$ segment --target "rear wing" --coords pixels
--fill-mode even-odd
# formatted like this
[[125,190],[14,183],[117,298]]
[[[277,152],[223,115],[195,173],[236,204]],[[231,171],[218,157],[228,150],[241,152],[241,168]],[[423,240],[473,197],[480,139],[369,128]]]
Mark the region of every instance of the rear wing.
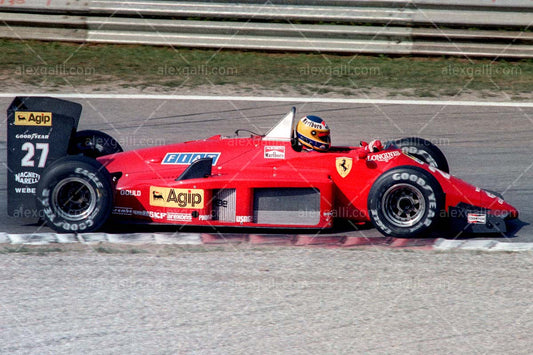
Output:
[[77,128],[82,109],[80,104],[49,97],[16,97],[10,105],[7,111],[7,162],[8,166],[7,189],[8,200],[7,207],[9,216],[18,217],[34,217],[38,215],[36,210],[35,197],[38,182],[44,169],[55,160],[67,155],[70,140]]

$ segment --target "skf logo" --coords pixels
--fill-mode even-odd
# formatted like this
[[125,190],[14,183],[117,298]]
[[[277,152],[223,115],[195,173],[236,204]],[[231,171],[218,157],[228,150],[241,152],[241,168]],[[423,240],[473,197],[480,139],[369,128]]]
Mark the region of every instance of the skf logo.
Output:
[[352,168],[353,163],[353,159],[349,157],[339,157],[337,158],[336,159],[336,167],[337,171],[342,178],[346,177],[350,172]]
[[30,126],[52,126],[52,112],[23,112],[17,111],[19,112],[15,112],[15,125]]
[[171,153],[167,153],[161,163],[162,164],[188,165],[189,165],[199,159],[206,158],[212,158],[212,166],[216,165],[221,153],[217,152],[211,152],[213,153],[205,152],[173,152]]
[[175,208],[200,209],[204,208],[204,190],[198,189],[179,189],[162,187],[150,186],[150,205],[154,206]]

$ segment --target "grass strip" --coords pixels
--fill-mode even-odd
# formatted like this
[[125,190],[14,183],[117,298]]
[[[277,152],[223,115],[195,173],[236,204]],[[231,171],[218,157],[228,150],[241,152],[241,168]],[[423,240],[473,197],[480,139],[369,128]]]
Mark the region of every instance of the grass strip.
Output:
[[303,95],[333,93],[344,95],[369,92],[376,89],[386,89],[388,96],[403,95],[414,95],[423,97],[450,96],[472,91],[481,91],[487,96],[503,92],[510,97],[519,98],[521,94],[530,93],[533,87],[533,59],[515,61],[437,57],[403,57],[290,53],[271,53],[248,51],[195,49],[130,45],[103,45],[32,41],[0,40],[0,73],[5,84],[19,84],[56,89],[91,87],[93,91],[106,90],[110,87],[145,89],[149,87],[170,92],[207,85],[232,85],[245,90],[260,89],[284,91],[291,90]]

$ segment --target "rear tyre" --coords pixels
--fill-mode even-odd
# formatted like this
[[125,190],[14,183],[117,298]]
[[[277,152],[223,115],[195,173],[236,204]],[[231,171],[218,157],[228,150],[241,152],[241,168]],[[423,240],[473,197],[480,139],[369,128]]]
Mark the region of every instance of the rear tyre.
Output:
[[379,177],[371,188],[368,199],[368,208],[371,221],[376,228],[384,235],[396,237],[419,237],[428,233],[438,222],[440,213],[444,205],[444,195],[440,186],[435,178],[422,168],[406,166],[392,169]]
[[82,156],[67,156],[56,161],[43,171],[37,190],[37,205],[43,212],[44,219],[51,228],[58,232],[89,232],[97,230],[106,222],[110,215],[113,204],[113,189],[110,175],[103,165],[93,159]]
[[76,133],[69,144],[69,154],[74,155],[78,155],[80,154],[88,157],[95,158],[106,155],[122,152],[123,150],[119,143],[111,136],[103,132],[95,130],[84,130]]
[[403,138],[392,142],[393,143],[406,154],[410,155],[422,161],[447,173],[449,173],[449,166],[446,157],[438,147],[429,141],[418,137],[411,137],[407,138]]

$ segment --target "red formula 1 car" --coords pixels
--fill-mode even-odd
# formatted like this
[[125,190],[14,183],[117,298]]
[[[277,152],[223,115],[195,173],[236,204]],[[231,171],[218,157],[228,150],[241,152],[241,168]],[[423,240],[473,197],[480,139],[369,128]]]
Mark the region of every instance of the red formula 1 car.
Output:
[[229,138],[218,135],[206,139],[123,152],[117,142],[106,134],[96,131],[76,131],[81,105],[57,99],[17,97],[8,110],[8,162],[10,170],[8,185],[8,209],[10,215],[15,216],[29,209],[37,210],[50,227],[59,232],[86,232],[100,229],[110,218],[133,222],[205,226],[256,227],[282,229],[301,228],[331,228],[336,219],[347,219],[357,223],[371,223],[384,235],[399,237],[425,236],[441,219],[447,219],[459,229],[468,232],[505,232],[507,220],[518,217],[517,210],[495,194],[473,186],[449,174],[446,159],[440,150],[428,141],[417,138],[408,138],[389,143],[379,152],[371,152],[361,147],[333,147],[326,152],[304,151],[295,138],[295,108],[266,134]]

